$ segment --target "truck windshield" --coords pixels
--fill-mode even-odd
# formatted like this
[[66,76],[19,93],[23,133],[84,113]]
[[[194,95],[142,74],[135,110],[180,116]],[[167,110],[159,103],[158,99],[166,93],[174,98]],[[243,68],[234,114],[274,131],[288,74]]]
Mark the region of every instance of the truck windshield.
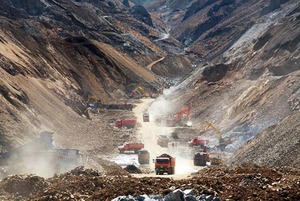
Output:
[[168,164],[169,163],[169,159],[167,158],[161,159],[157,158],[159,159],[156,159],[156,163],[163,164]]

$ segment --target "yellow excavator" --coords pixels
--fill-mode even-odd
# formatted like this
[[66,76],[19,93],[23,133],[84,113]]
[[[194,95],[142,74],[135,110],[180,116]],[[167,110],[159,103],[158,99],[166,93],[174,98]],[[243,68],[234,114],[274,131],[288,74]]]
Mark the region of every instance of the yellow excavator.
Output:
[[219,143],[218,147],[219,147],[221,151],[224,151],[225,147],[233,142],[233,141],[229,139],[225,140],[222,136],[222,133],[218,127],[217,127],[213,124],[211,124],[213,123],[208,121],[206,122],[207,124],[206,128],[205,126],[205,131],[209,130],[211,128],[213,129],[218,133],[219,137]]

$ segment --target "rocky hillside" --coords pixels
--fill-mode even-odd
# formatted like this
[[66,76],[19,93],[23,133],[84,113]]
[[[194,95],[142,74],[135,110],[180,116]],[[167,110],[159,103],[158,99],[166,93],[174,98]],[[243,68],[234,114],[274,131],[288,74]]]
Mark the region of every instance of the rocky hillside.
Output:
[[[160,65],[168,65],[168,70],[152,72],[148,65],[162,58],[169,58],[176,57],[173,53],[169,52],[154,41],[161,38],[161,33],[152,25],[148,23],[151,18],[148,12],[144,13],[137,9],[125,7],[120,0],[104,1],[84,0],[80,1],[64,0],[28,0],[22,1],[10,0],[0,2],[0,70],[1,74],[0,79],[0,109],[1,115],[0,122],[0,134],[1,144],[6,149],[21,144],[36,135],[38,131],[47,129],[56,131],[58,136],[63,136],[68,132],[74,132],[71,125],[75,122],[82,122],[87,121],[80,116],[84,108],[84,103],[89,95],[95,95],[105,102],[109,102],[121,98],[125,98],[130,86],[139,85],[144,86],[148,92],[156,92],[162,85],[162,76],[176,77],[189,72],[191,68],[189,60],[177,58],[176,63],[169,59]],[[178,49],[178,44],[174,42],[168,45]]]
[[[163,19],[171,24],[180,23],[172,27],[170,33],[182,42],[186,49],[186,54],[195,54],[195,64],[199,65],[184,82],[176,88],[170,100],[181,103],[181,105],[191,105],[194,125],[199,134],[206,126],[205,121],[209,121],[221,129],[224,137],[230,137],[234,142],[225,149],[230,152],[234,151],[245,142],[254,137],[257,133],[264,132],[249,144],[245,150],[240,151],[235,163],[244,162],[256,162],[261,165],[271,165],[278,164],[297,165],[298,162],[286,159],[280,164],[281,157],[274,161],[274,158],[293,152],[292,158],[299,157],[299,147],[296,146],[297,140],[288,141],[282,139],[296,139],[298,135],[296,121],[290,121],[285,118],[291,119],[299,113],[299,83],[300,67],[299,63],[300,39],[300,5],[298,1],[269,1],[265,0],[255,1],[192,1],[186,2],[187,9],[175,8],[168,4],[158,1],[149,3],[149,8],[153,9],[163,3]],[[205,132],[206,137],[219,138],[214,131]],[[264,131],[264,129],[277,124],[283,133],[279,134],[272,127]],[[259,161],[253,160],[254,156],[260,155]],[[265,145],[261,144],[269,140]],[[176,14],[178,18],[174,18]]]

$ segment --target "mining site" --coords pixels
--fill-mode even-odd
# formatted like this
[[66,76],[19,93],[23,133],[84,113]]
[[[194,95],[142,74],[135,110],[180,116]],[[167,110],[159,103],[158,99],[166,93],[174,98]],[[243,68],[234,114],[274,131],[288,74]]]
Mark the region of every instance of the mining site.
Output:
[[223,201],[281,200],[300,201],[300,0],[0,0],[0,200],[37,201],[60,200],[89,201]]

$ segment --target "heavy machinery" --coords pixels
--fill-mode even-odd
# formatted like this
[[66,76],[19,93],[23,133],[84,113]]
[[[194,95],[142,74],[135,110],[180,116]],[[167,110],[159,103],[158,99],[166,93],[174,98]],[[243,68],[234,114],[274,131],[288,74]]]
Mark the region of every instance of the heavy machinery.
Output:
[[128,97],[133,99],[148,98],[156,98],[158,95],[157,94],[147,93],[142,86],[136,86],[130,93],[128,96]]
[[218,148],[222,151],[224,151],[225,147],[233,142],[234,141],[232,141],[229,139],[227,139],[227,140],[222,137],[222,133],[219,128],[218,128],[210,122],[207,122],[207,127],[206,125],[205,131],[210,130],[208,129],[212,128],[218,133],[219,137],[219,143]]
[[169,141],[169,140],[167,136],[165,135],[160,135],[158,139],[157,140],[157,144],[162,147],[166,147],[167,149]]
[[[22,172],[30,173],[34,173],[43,176],[51,176],[56,173],[59,173],[70,170],[78,166],[83,166],[83,157],[79,150],[75,149],[63,149],[54,147],[53,138],[53,133],[51,132],[45,131],[40,133],[40,137],[32,141],[17,148],[0,154],[1,156],[1,166],[8,166],[8,168],[12,173],[16,174],[21,172],[16,172],[21,170]],[[22,167],[22,169],[16,169],[16,167]]]
[[149,122],[150,120],[149,113],[144,113],[143,116],[143,122]]
[[142,143],[125,143],[121,146],[118,146],[118,149],[120,153],[123,153],[133,151],[134,153],[138,153],[138,151],[144,148],[144,144]]
[[202,148],[207,145],[208,145],[209,141],[208,139],[201,139],[196,138],[192,139],[192,140],[188,142],[188,144],[190,147],[194,147],[196,146]]
[[149,164],[150,157],[150,153],[145,149],[142,149],[138,151],[138,162],[141,164]]
[[191,126],[191,122],[189,120],[190,113],[191,111],[191,107],[186,107],[188,108],[183,108],[182,110],[178,112],[176,116],[171,118],[159,119],[158,120],[159,123],[164,125],[168,127],[183,126]]
[[86,108],[97,109],[117,110],[130,110],[130,112],[133,108],[134,107],[133,104],[125,102],[126,103],[114,103],[106,104],[102,103],[100,99],[99,99],[94,96],[90,96],[92,97],[89,97],[86,107]]
[[173,127],[176,126],[183,126],[187,125],[187,123],[189,119],[191,108],[192,107],[188,107],[183,109],[176,115],[176,117],[175,118],[168,122],[167,121],[167,126]]
[[209,154],[205,152],[198,152],[194,154],[194,159],[193,157],[194,165],[197,166],[206,166],[206,162],[210,161],[209,160]]
[[129,129],[130,128],[134,128],[137,122],[136,120],[132,119],[120,119],[122,120],[117,120],[115,124],[116,127],[120,128],[125,127]]
[[155,167],[156,176],[157,175],[166,173],[169,174],[175,174],[175,158],[165,153],[161,155],[156,157],[156,159],[154,159]]

